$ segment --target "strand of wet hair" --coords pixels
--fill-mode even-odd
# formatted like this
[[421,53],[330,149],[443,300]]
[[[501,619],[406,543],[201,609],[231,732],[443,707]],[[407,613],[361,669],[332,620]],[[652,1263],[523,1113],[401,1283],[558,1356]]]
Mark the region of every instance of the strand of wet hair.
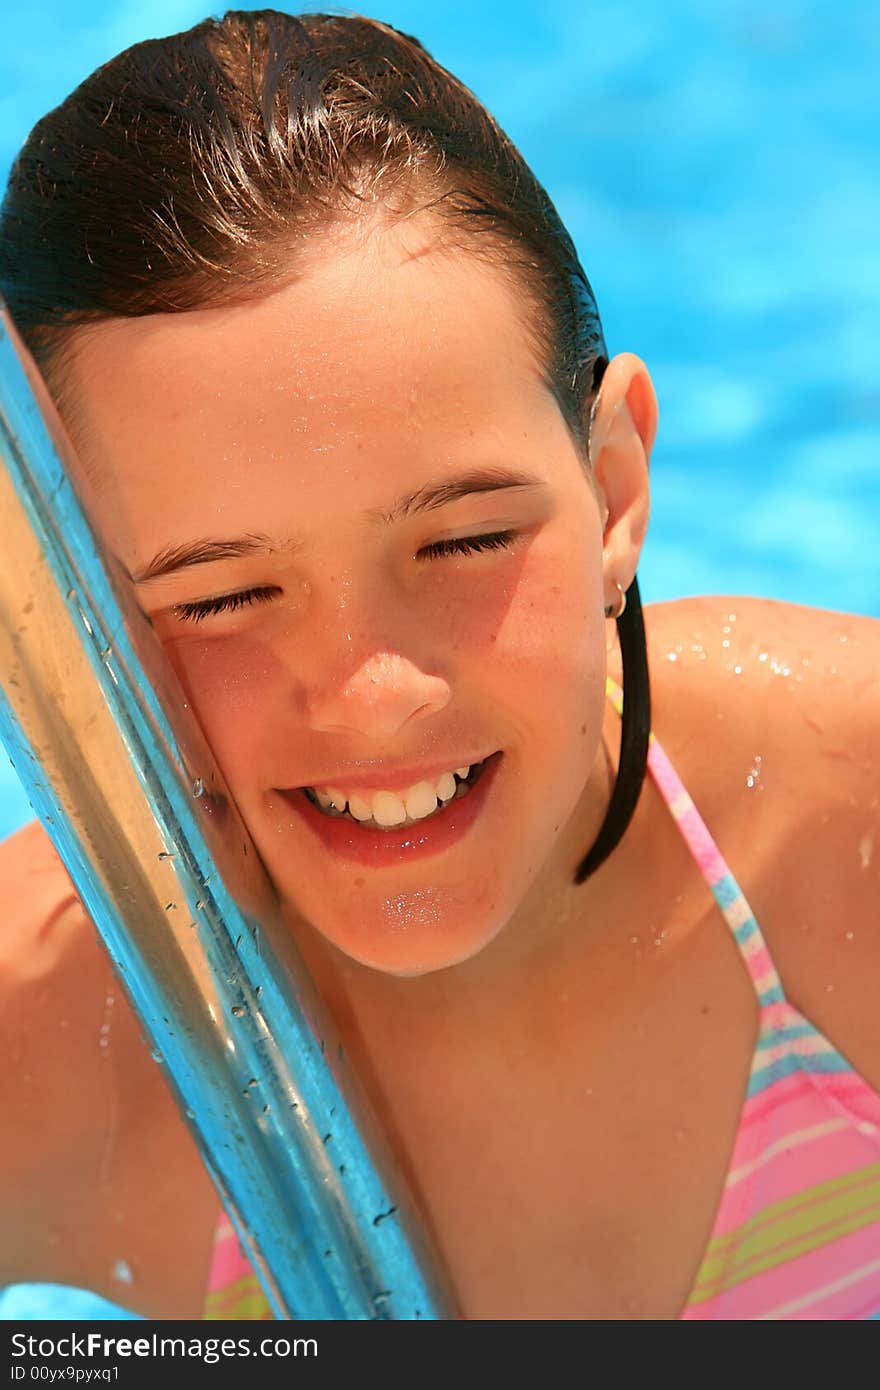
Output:
[[581,884],[598,869],[618,845],[631,821],[645,780],[651,723],[650,685],[644,620],[637,578],[634,578],[626,594],[625,610],[616,621],[621,652],[624,694],[618,771],[605,817],[595,840],[576,871],[574,883]]

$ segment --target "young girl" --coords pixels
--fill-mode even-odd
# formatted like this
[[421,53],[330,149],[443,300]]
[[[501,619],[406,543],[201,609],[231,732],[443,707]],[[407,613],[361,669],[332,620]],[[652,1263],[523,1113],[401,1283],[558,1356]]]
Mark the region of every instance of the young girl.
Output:
[[[880,1012],[877,1008],[877,624],[757,599],[692,599],[641,611],[635,575],[648,518],[648,466],[658,414],[647,366],[630,352],[608,359],[591,289],[548,197],[481,105],[413,40],[366,19],[235,11],[171,38],[137,45],[100,69],[33,130],[13,170],[0,225],[0,292],[43,371],[79,454],[78,491],[133,583],[235,794],[306,959],[396,1149],[468,1318],[862,1318],[880,1315]],[[267,1316],[267,1307],[229,1232],[217,1194],[44,829],[32,823],[0,849],[4,918],[0,1023],[5,1047],[0,1281],[43,1280],[87,1287],[150,1317]],[[95,1041],[115,994],[109,1048]]]

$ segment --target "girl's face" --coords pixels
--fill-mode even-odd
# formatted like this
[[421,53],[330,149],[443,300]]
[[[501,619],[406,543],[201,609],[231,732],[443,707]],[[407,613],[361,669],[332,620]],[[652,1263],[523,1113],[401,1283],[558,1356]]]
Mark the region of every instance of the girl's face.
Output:
[[[87,502],[103,535],[137,582],[137,594],[185,688],[284,903],[344,953],[395,975],[429,972],[478,953],[513,916],[577,808],[599,748],[604,706],[605,643],[602,508],[540,369],[516,294],[503,277],[472,257],[444,252],[429,228],[412,221],[393,231],[336,243],[283,290],[241,306],[106,322],[80,338],[73,368],[89,434],[80,441]],[[341,794],[355,814],[327,815],[304,791]],[[448,800],[459,769],[486,764],[472,787]],[[400,819],[416,822],[381,830],[374,822]]]

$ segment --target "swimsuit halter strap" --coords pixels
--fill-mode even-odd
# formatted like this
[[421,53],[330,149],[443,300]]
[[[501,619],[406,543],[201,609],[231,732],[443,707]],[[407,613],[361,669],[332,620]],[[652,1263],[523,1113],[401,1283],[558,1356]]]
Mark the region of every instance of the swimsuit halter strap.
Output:
[[[651,732],[647,760],[649,771],[683,838],[730,928],[752,981],[762,1008],[786,1002],[778,975],[750,906],[697,809],[659,742]],[[620,716],[623,710],[624,694],[620,686],[609,677],[606,682],[606,695]]]

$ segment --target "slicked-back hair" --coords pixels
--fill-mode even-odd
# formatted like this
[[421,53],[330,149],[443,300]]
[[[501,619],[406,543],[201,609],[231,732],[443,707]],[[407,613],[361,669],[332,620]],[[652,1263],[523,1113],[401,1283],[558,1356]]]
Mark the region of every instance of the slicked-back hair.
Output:
[[[507,277],[524,311],[549,386],[588,467],[590,414],[608,358],[595,298],[568,233],[547,194],[507,136],[473,94],[409,36],[367,18],[232,10],[170,37],[138,43],[100,67],[34,127],[15,161],[0,211],[0,292],[68,424],[78,410],[67,367],[74,333],[102,320],[247,302],[281,287],[294,273],[299,250],[344,221],[429,213],[456,247],[486,259]],[[595,871],[623,836],[644,782],[650,703],[644,628],[635,580],[619,621],[625,695],[618,774],[605,822],[574,878],[578,883]]]

